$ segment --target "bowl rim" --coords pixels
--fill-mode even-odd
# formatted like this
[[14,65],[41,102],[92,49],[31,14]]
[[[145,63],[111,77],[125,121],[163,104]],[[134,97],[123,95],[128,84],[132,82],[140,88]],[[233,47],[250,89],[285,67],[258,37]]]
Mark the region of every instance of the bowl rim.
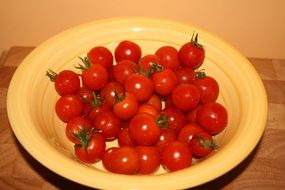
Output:
[[[106,188],[112,189],[112,185],[109,181],[116,180],[112,182],[116,184],[117,189],[136,188],[149,189],[150,186],[146,184],[151,180],[157,180],[153,186],[154,188],[158,187],[163,184],[166,189],[170,189],[174,186],[171,183],[175,182],[175,188],[185,188],[200,185],[216,178],[227,172],[236,166],[250,154],[259,141],[263,133],[267,118],[268,106],[266,94],[263,84],[258,74],[248,60],[236,49],[231,45],[222,39],[207,31],[195,26],[189,24],[166,19],[143,17],[116,17],[112,18],[102,19],[89,22],[70,28],[50,38],[41,44],[28,55],[19,66],[13,76],[9,85],[7,97],[7,111],[12,130],[19,141],[26,150],[40,163],[56,173],[78,183],[92,187]],[[259,107],[259,120],[254,122],[258,124],[256,128],[258,130],[254,137],[248,138],[248,146],[238,154],[240,156],[232,158],[227,164],[227,167],[223,167],[218,170],[214,171],[215,166],[209,167],[206,171],[210,174],[206,179],[205,174],[198,174],[193,181],[189,181],[187,169],[165,175],[145,176],[129,176],[118,174],[110,174],[100,171],[96,171],[100,177],[100,182],[92,180],[94,171],[94,168],[84,167],[85,174],[81,174],[75,171],[65,171],[65,168],[71,165],[77,170],[82,170],[83,166],[75,163],[78,163],[76,161],[68,159],[63,155],[59,155],[57,151],[52,148],[48,143],[43,140],[37,143],[37,146],[43,145],[47,147],[46,152],[39,153],[39,151],[30,137],[34,136],[29,131],[21,132],[21,124],[14,113],[15,107],[19,106],[13,101],[20,89],[18,88],[17,81],[21,80],[21,75],[27,68],[34,58],[47,47],[59,40],[63,40],[68,36],[79,30],[83,30],[94,25],[100,25],[114,23],[140,23],[143,27],[143,23],[150,23],[148,22],[159,24],[168,25],[172,27],[177,26],[188,28],[190,26],[212,37],[213,40],[219,42],[224,46],[230,49],[233,54],[236,58],[241,60],[244,66],[249,69],[255,80],[257,85],[255,91],[258,93],[261,100]],[[56,159],[63,162],[54,162],[47,157],[48,153],[55,155]],[[223,151],[226,151],[227,147],[218,154],[215,160],[222,159]],[[125,178],[131,181],[138,186],[132,186],[132,184],[124,184]],[[194,166],[191,170],[199,170],[202,166],[198,164]],[[204,160],[209,164],[213,164],[214,160]]]

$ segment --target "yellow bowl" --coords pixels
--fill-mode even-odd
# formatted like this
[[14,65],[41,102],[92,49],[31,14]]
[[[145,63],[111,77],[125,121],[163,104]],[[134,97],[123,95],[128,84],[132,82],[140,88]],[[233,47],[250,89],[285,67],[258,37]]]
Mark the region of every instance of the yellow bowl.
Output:
[[[101,20],[81,25],[70,29],[51,38],[39,46],[25,58],[15,73],[10,84],[8,94],[8,115],[13,130],[17,138],[24,147],[34,158],[54,172],[71,180],[92,187],[106,189],[178,189],[187,188],[199,185],[214,179],[229,171],[241,162],[255,147],[262,135],[267,117],[267,99],[262,81],[248,60],[229,44],[208,32],[196,27],[166,20],[146,18],[117,18]],[[64,124],[57,118],[53,108],[58,96],[55,91],[53,85],[45,75],[46,70],[51,69],[57,72],[63,69],[74,69],[74,65],[79,63],[78,56],[83,56],[94,46],[101,45],[109,48],[113,51],[117,44],[122,40],[128,39],[134,41],[140,45],[144,54],[154,53],[157,48],[164,45],[170,45],[178,48],[184,43],[190,40],[193,31],[198,32],[200,43],[204,45],[206,50],[206,57],[203,67],[209,75],[216,78],[220,86],[220,93],[218,101],[224,105],[228,111],[229,120],[227,128],[215,138],[220,148],[215,154],[205,160],[186,169],[166,174],[161,168],[156,175],[137,176],[114,174],[104,170],[101,163],[88,166],[78,162],[75,158],[72,145],[65,136]]]

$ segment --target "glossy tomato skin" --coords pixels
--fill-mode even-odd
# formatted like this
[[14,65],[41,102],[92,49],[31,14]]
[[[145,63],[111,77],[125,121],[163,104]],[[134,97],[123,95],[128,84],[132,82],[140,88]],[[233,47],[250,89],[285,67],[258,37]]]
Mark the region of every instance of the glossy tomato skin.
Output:
[[95,117],[94,122],[94,128],[98,130],[103,135],[106,140],[112,140],[116,138],[117,138],[121,128],[121,121],[113,112],[109,111],[105,111],[100,113]]
[[83,130],[90,131],[92,128],[92,123],[87,119],[83,117],[79,116],[71,118],[68,122],[67,122],[65,130],[67,138],[73,143],[77,144],[81,143],[80,142],[78,138],[75,137],[79,135],[80,135],[81,131]]
[[198,122],[197,121],[197,112],[200,106],[201,106],[199,103],[194,109],[189,111],[189,112],[186,113],[186,116],[187,122],[194,123]]
[[108,73],[106,69],[102,65],[96,64],[91,64],[91,66],[87,69],[82,71],[82,78],[83,86],[84,86],[89,89],[95,91],[95,90],[99,90],[105,86],[105,85],[108,81]]
[[192,162],[192,152],[190,148],[187,144],[176,140],[176,141],[171,142],[167,147],[165,147],[161,155],[162,162],[162,166],[168,171],[175,171],[183,169],[188,167],[191,166]]
[[114,173],[127,174],[135,174],[138,172],[139,168],[140,159],[138,154],[134,148],[135,147],[126,146],[125,146],[117,148],[114,152],[112,152],[109,159],[110,161],[110,165],[109,165],[111,169]]
[[209,76],[203,76],[205,77],[197,78],[193,81],[193,84],[199,89],[200,93],[200,103],[204,104],[212,102],[214,102],[217,100],[219,93],[219,86],[217,81],[213,78]]
[[111,106],[108,104],[104,102],[97,105],[93,104],[84,104],[83,109],[83,115],[87,118],[93,123],[97,115],[101,113],[106,111],[110,111],[111,110]]
[[85,147],[80,144],[76,144],[75,147],[75,154],[78,159],[83,162],[86,163],[92,164],[97,162],[101,160],[103,155],[105,151],[106,145],[104,137],[100,134],[96,133],[92,135],[88,142],[87,146]]
[[175,87],[171,95],[171,100],[173,104],[174,105],[178,108],[184,111],[189,111],[195,108],[198,104],[200,100],[200,93],[196,86],[192,85],[194,84],[190,84],[182,83],[184,84],[179,84],[179,85]]
[[176,75],[173,70],[167,69],[163,69],[162,71],[154,73],[151,77],[152,80],[154,85],[154,89],[156,93],[162,96],[166,96],[170,94],[176,86],[178,82],[177,79]]
[[177,69],[175,73],[177,77],[178,84],[185,83],[193,83],[193,82],[195,79],[195,72],[192,68],[186,67],[182,67],[178,69]]
[[158,169],[161,163],[160,154],[156,147],[152,146],[136,146],[135,149],[139,156],[139,168],[138,173],[143,175],[155,173]]
[[123,60],[121,61],[120,61],[115,65],[112,67],[111,72],[111,79],[123,85],[128,77],[132,74],[138,72],[138,65],[134,62],[130,60]]
[[121,130],[119,134],[117,139],[118,141],[119,146],[135,146],[135,145],[131,139],[129,135],[129,128],[125,128]]
[[144,103],[142,104],[140,104],[138,111],[138,113],[147,113],[154,116],[155,117],[157,117],[159,114],[159,110],[158,112],[157,108],[150,104]]
[[198,44],[197,39],[196,38],[196,42],[192,38],[191,42],[188,42],[182,45],[179,50],[178,55],[181,65],[185,67],[189,67],[193,69],[194,70],[198,68],[203,64],[205,57],[205,51],[202,45]]
[[151,105],[155,107],[158,111],[161,111],[162,107],[162,102],[160,98],[160,97],[155,94],[154,93],[146,103]]
[[155,117],[147,113],[139,113],[141,114],[136,114],[131,120],[129,124],[129,133],[130,137],[135,144],[138,145],[150,146],[156,144],[159,138],[161,131],[156,122],[156,121]]
[[115,101],[115,93],[120,94],[124,91],[124,90],[123,86],[120,83],[113,81],[108,83],[100,90],[100,96],[104,101],[105,102],[109,104],[111,107]]
[[122,60],[130,60],[136,63],[138,63],[141,57],[141,49],[139,45],[132,41],[128,40],[123,40],[125,41],[121,41],[115,49],[115,53],[114,51],[115,56],[115,60],[118,62]]
[[77,93],[77,94],[80,98],[84,104],[90,104],[93,100],[94,99],[92,90],[89,89],[83,86],[82,86]]
[[78,75],[74,72],[70,70],[64,70],[56,74],[54,81],[54,85],[57,92],[61,96],[69,94],[74,94],[78,92],[80,88],[80,80]]
[[113,113],[118,117],[123,120],[127,120],[131,118],[137,113],[139,106],[139,104],[137,100],[133,94],[129,93],[126,92],[119,95],[122,99],[121,100],[117,100],[114,104],[112,108]]
[[159,57],[153,54],[150,54],[143,56],[140,61],[139,63],[141,66],[142,71],[149,71],[153,65],[161,65],[161,62]]
[[60,120],[61,120],[64,122],[66,122],[72,118],[78,116],[80,116],[83,110],[83,104],[80,98],[76,95],[64,95],[59,98],[56,103],[55,108],[56,113]]
[[93,48],[87,53],[87,55],[88,59],[92,62],[90,63],[102,65],[104,67],[108,70],[112,67],[113,63],[113,57],[112,53],[108,48],[101,46],[97,46]]
[[167,68],[175,71],[175,70],[179,68],[180,64],[178,56],[178,50],[175,48],[171,46],[163,46],[158,49],[157,50],[155,53],[156,56],[159,57],[160,61],[161,61],[161,65],[165,68]]
[[198,124],[192,123],[187,123],[187,124],[183,126],[177,136],[177,139],[182,142],[184,142],[188,144],[189,144],[189,143],[196,134],[203,132],[205,132]]
[[214,135],[215,135],[223,131],[227,124],[228,120],[228,115],[226,110],[224,106],[219,103],[215,102],[213,103],[209,103],[202,106],[198,109],[197,114],[197,121],[209,134]]
[[107,168],[107,170],[112,172],[112,169],[110,161],[112,153],[118,149],[118,147],[110,147],[112,148],[108,148],[104,153],[102,159],[102,163],[105,168],[106,170]]
[[202,158],[207,156],[212,153],[215,149],[216,148],[216,144],[214,142],[212,137],[209,133],[205,132],[201,132],[199,133],[198,133],[190,140],[189,145],[190,146],[194,157],[198,158]]
[[163,128],[162,127],[161,132],[159,139],[156,144],[155,147],[159,150],[157,151],[162,152],[164,148],[168,146],[169,143],[176,140],[176,132],[172,129],[167,128]]
[[174,130],[177,134],[179,132],[182,127],[183,127],[186,122],[186,117],[184,113],[179,109],[173,106],[168,106],[162,111],[160,115],[166,117],[167,121],[168,119],[167,127]]
[[152,82],[151,79],[150,79],[142,74],[136,73],[134,73],[127,78],[124,84],[125,90],[127,92],[134,94],[134,95],[139,102],[144,102],[148,100],[152,95],[154,90],[154,87]]

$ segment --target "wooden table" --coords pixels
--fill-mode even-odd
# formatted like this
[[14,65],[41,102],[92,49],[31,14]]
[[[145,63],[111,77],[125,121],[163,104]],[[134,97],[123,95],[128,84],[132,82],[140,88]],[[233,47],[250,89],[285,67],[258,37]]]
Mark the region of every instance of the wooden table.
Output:
[[[255,189],[261,190],[262,189],[285,189],[285,60],[261,59],[249,58],[263,80],[267,92],[269,103],[269,111],[267,125],[263,137],[258,145],[254,150],[244,161],[231,171],[217,179],[213,181],[198,187],[194,189],[222,189],[226,190]],[[33,47],[13,47],[8,51],[2,54],[0,60],[0,190],[10,190],[14,189],[21,190],[36,190],[40,189],[44,190],[65,189],[91,189],[68,180],[54,173],[42,165],[29,155],[14,136],[9,123],[6,110],[6,98],[9,82],[14,72],[25,56],[33,50]]]

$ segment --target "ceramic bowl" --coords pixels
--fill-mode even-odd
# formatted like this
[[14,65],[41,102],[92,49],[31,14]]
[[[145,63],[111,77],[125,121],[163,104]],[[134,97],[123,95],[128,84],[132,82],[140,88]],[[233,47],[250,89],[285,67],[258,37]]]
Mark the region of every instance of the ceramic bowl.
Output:
[[[263,84],[251,63],[236,49],[220,38],[202,29],[186,24],[166,20],[147,18],[115,18],[95,21],[72,28],[49,39],[40,45],[27,56],[17,69],[11,81],[8,92],[7,106],[9,119],[14,133],[21,144],[37,161],[56,173],[68,179],[87,186],[102,189],[182,189],[196,186],[212,180],[231,170],[247,157],[257,144],[263,133],[267,116],[267,99]],[[220,86],[220,94],[217,101],[225,106],[228,112],[228,126],[224,131],[215,137],[219,148],[217,152],[208,158],[188,168],[175,172],[167,173],[162,168],[154,175],[126,175],[116,174],[105,171],[100,162],[92,165],[85,165],[75,159],[72,145],[65,136],[65,125],[57,117],[54,110],[54,106],[58,97],[53,85],[45,74],[49,68],[57,72],[64,69],[73,69],[80,62],[77,56],[84,56],[93,47],[99,45],[104,46],[113,51],[120,41],[126,39],[134,41],[141,46],[143,54],[151,54],[162,45],[170,45],[178,48],[183,44],[191,39],[193,31],[199,33],[199,42],[205,46],[206,56],[203,66],[209,76],[213,76],[218,82]]]

